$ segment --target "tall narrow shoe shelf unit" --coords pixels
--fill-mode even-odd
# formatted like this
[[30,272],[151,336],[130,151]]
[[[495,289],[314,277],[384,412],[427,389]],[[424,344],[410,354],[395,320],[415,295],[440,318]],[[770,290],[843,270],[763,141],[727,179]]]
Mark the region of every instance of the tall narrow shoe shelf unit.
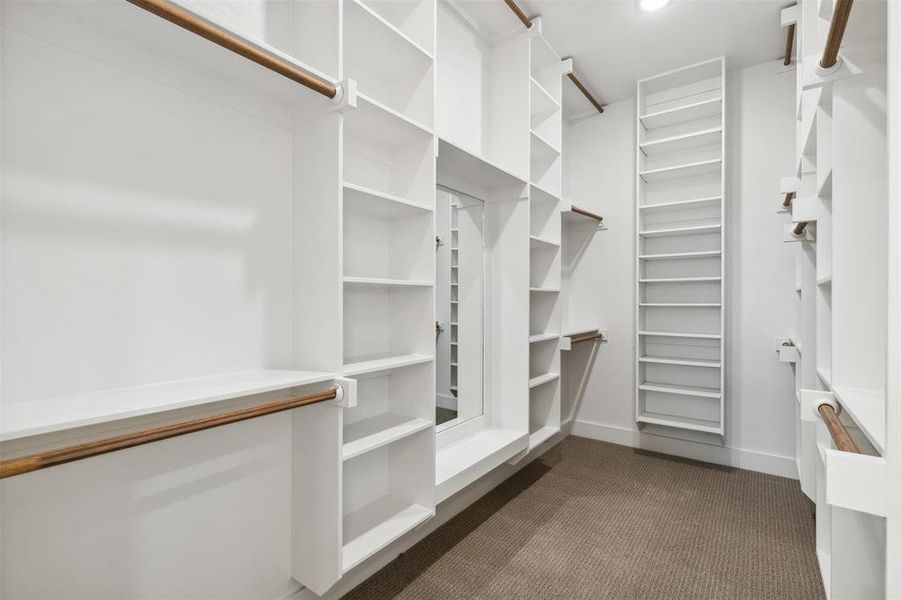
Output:
[[[789,216],[784,226],[784,242],[795,244],[795,326],[790,338],[797,351],[796,376],[796,457],[802,490],[817,504],[816,534],[817,556],[827,597],[885,598],[886,544],[886,345],[888,246],[888,177],[886,112],[886,41],[884,35],[863,38],[885,28],[885,4],[854,4],[835,68],[825,70],[819,66],[836,4],[831,0],[804,0],[783,12],[783,27],[794,23],[797,39],[797,146],[795,171],[782,180],[781,193],[795,193],[787,208],[781,196],[777,208]],[[838,450],[816,408],[823,402],[835,406],[861,453]]]
[[724,360],[723,269],[725,89],[725,61],[719,58],[639,81],[637,88],[636,309],[636,421],[645,426],[671,428],[724,436]]
[[562,124],[562,77],[571,61],[563,62],[540,33],[540,22],[536,19],[530,31],[530,175],[529,196],[530,228],[530,261],[529,390],[529,449],[533,449],[560,431],[561,409],[560,351],[562,310],[561,286]]

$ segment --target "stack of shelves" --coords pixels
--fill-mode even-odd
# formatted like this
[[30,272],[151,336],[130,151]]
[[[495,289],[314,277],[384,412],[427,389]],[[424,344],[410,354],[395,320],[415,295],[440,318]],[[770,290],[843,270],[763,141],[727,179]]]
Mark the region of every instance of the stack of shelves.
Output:
[[638,83],[636,239],[637,356],[636,415],[637,423],[724,435],[723,362],[723,321],[724,125],[724,60],[719,58],[643,80]]
[[432,130],[434,98],[434,3],[424,0],[397,3],[363,0],[343,0],[344,74],[358,82],[357,106],[343,113],[342,173],[342,285],[343,376],[358,379],[358,406],[344,411],[342,453],[341,501],[343,505],[341,571],[346,572],[434,514],[434,277],[435,137]]
[[531,160],[529,193],[530,259],[529,404],[529,449],[536,447],[559,432],[561,415],[560,352],[561,317],[561,218],[562,166],[561,161],[562,131],[562,75],[560,58],[539,32],[530,38],[530,114]]

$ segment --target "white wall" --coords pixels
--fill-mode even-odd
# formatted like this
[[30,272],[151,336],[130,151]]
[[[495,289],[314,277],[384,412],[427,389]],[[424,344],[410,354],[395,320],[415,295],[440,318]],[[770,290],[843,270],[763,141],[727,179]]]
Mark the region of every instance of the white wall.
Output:
[[[789,334],[792,324],[793,248],[781,242],[783,217],[776,214],[780,178],[792,172],[795,139],[793,71],[784,71],[779,60],[727,73],[726,323],[726,448],[683,440],[683,433],[673,429],[673,438],[636,433],[634,414],[634,173],[635,100],[611,104],[602,115],[570,125],[565,137],[569,194],[574,204],[602,213],[610,229],[593,234],[585,246],[571,276],[568,297],[569,323],[594,322],[609,329],[609,340],[598,348],[594,357],[587,348],[565,355],[566,400],[572,405],[575,434],[795,477],[792,368],[778,361],[775,350],[776,338]],[[571,259],[585,234],[570,232],[566,259]]]

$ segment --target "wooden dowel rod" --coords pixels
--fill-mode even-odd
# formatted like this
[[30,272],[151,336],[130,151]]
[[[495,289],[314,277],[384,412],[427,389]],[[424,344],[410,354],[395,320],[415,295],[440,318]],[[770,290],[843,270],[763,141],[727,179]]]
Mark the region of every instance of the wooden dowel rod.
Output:
[[783,207],[789,207],[795,197],[796,193],[794,192],[788,192],[785,196],[785,198],[783,202]]
[[318,78],[289,62],[272,55],[234,34],[213,24],[182,8],[161,0],[126,0],[129,2],[207,40],[231,51],[329,98],[335,98],[338,88],[333,84]]
[[792,232],[796,235],[802,235],[804,232],[806,228],[808,223],[806,222],[801,222],[796,224]]
[[526,28],[531,28],[532,24],[531,22],[525,14],[519,7],[514,0],[505,0],[505,2],[510,9],[511,9]]
[[795,29],[796,25],[794,23],[787,26],[784,60],[783,63],[786,66],[790,65],[792,61],[792,55],[794,40]]
[[271,414],[337,398],[337,389],[329,389],[324,391],[194,419],[169,425],[139,431],[29,455],[0,462],[0,479],[132,447]]
[[603,340],[603,334],[599,333],[593,333],[591,334],[571,337],[570,341],[572,345],[588,341],[597,340]]
[[567,76],[577,88],[588,100],[596,109],[600,113],[604,113],[604,108],[592,95],[574,73],[568,73]]
[[570,210],[575,213],[598,221],[599,222],[603,222],[603,216],[597,214],[575,206],[571,206]]
[[856,444],[839,418],[833,406],[824,403],[819,405],[817,409],[825,424],[837,448],[841,451],[855,453],[861,453]]
[[849,18],[851,10],[853,4],[853,0],[835,0],[835,5],[826,43],[820,63],[820,67],[824,69],[828,69],[834,66],[837,62],[839,51]]

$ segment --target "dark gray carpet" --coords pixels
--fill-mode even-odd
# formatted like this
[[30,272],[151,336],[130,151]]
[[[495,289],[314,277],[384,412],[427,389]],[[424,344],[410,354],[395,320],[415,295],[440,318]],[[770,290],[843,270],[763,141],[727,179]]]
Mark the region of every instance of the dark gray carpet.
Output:
[[816,562],[813,508],[794,480],[674,458],[572,436],[468,508],[344,597],[353,600],[394,598],[432,600],[456,598],[679,599],[778,599],[825,598]]

